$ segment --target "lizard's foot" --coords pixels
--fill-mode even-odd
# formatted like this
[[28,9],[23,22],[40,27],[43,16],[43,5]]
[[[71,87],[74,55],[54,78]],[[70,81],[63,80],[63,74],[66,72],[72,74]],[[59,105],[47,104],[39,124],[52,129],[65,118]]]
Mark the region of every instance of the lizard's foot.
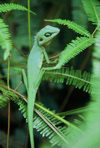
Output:
[[59,69],[59,65],[57,65],[53,67],[44,67],[43,70],[48,70],[46,71],[53,70]]

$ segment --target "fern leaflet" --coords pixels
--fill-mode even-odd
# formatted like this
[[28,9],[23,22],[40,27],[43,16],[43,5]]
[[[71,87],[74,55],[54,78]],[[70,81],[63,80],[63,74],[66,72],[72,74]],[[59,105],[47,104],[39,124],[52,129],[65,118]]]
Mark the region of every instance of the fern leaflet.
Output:
[[90,79],[91,75],[89,73],[85,72],[82,74],[80,70],[74,70],[72,67],[71,69],[67,68],[66,70],[62,68],[63,69],[58,70],[48,71],[46,71],[43,77],[43,80],[49,80],[50,82],[59,83],[63,83],[65,81],[67,85],[74,85],[75,87],[80,89],[83,88],[83,91],[90,92],[90,84],[91,86]]
[[83,4],[85,10],[89,18],[87,18],[95,24],[99,24],[98,23],[100,20],[100,3],[96,0],[81,0]]
[[59,24],[64,25],[65,25],[70,29],[71,29],[80,34],[84,36],[90,37],[91,35],[85,28],[79,25],[74,22],[67,20],[57,19],[53,19],[55,20],[46,20],[44,21],[55,22]]
[[89,111],[89,109],[87,105],[86,107],[82,107],[77,109],[71,110],[64,112],[58,113],[58,115],[63,116],[71,115],[75,114],[84,113],[88,111]]
[[9,100],[12,99],[13,100],[14,99],[15,100],[19,98],[16,94],[9,90],[4,89],[6,88],[0,87],[0,108],[5,107],[7,105]]
[[[27,11],[29,10],[25,7],[18,4],[10,3],[11,4],[3,3],[5,4],[0,4],[0,12],[7,12],[13,10],[19,10],[23,11]],[[34,12],[30,10],[31,13],[34,14],[36,14]]]
[[76,40],[72,40],[72,42],[68,44],[66,48],[62,51],[60,56],[58,60],[58,63],[56,67],[58,68],[61,67],[66,63],[67,63],[74,57],[88,47],[94,43],[94,39],[91,37],[89,38],[85,37],[81,37],[79,38],[78,36]]
[[0,45],[3,49],[7,49],[6,50],[4,53],[4,59],[6,60],[9,55],[12,48],[12,41],[10,39],[11,36],[9,32],[8,27],[3,21],[3,19],[0,19]]

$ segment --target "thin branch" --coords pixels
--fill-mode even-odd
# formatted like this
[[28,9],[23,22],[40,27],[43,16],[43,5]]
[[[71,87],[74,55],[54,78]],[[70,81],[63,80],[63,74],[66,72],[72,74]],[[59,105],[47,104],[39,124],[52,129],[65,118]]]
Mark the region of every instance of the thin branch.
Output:
[[51,60],[53,60],[57,58],[62,54],[60,53],[56,55],[49,58]]
[[65,143],[69,144],[66,140],[61,134],[62,133],[59,133],[56,129],[56,127],[53,127],[53,125],[49,123],[47,119],[45,119],[45,117],[40,113],[39,112],[37,109],[34,109],[35,113],[36,112],[38,116],[40,116],[43,121],[56,133]]
[[[10,134],[10,99],[8,102],[8,124],[7,137],[7,148],[9,148],[9,144]],[[10,72],[10,55],[8,58],[8,68],[7,81],[8,91],[10,88],[10,74],[9,76]]]
[[92,34],[93,37],[94,35],[98,29],[98,27],[96,27]]
[[22,85],[22,81],[21,80],[15,89],[16,90]]

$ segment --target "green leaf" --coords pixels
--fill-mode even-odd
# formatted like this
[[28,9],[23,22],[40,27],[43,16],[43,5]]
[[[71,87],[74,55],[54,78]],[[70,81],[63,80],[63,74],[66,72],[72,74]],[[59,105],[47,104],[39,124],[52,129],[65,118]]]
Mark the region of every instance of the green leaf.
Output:
[[64,25],[65,25],[70,29],[71,29],[80,34],[84,36],[87,36],[88,37],[92,35],[88,32],[90,31],[88,31],[83,27],[79,25],[74,22],[67,20],[57,19],[53,19],[55,20],[46,20],[44,21],[55,22],[59,24]]
[[85,11],[88,16],[88,19],[94,23],[94,24],[98,24],[98,23],[100,20],[100,2],[99,2],[96,0],[81,0],[83,4],[84,8]]
[[[23,11],[27,11],[29,10],[25,7],[18,4],[10,3],[11,4],[3,3],[5,4],[0,4],[0,12],[7,12],[13,10],[19,10]],[[34,12],[30,10],[31,13],[35,15],[35,13]]]

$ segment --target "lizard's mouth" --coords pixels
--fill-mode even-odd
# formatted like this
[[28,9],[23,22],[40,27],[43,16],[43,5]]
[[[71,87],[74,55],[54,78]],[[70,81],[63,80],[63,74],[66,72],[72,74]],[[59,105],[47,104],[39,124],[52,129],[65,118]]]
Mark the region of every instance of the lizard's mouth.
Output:
[[52,39],[48,41],[43,44],[42,46],[46,47],[47,46],[52,42]]

